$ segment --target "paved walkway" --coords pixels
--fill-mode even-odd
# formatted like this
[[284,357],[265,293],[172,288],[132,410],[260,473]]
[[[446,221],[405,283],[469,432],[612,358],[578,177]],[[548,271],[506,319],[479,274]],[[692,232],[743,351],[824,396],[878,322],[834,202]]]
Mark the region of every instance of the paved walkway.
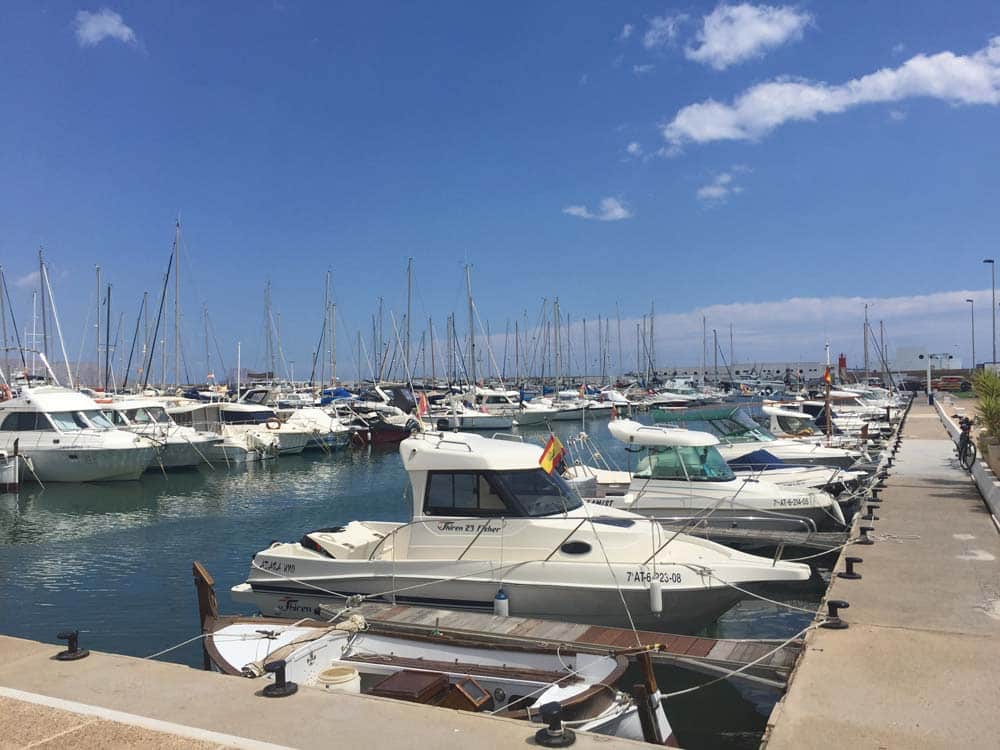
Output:
[[810,748],[863,748],[919,750],[925,748],[1000,748],[1000,540],[971,478],[958,466],[952,443],[932,406],[916,403],[905,422],[901,447],[884,492],[873,546],[852,545],[843,553],[865,559],[859,567],[863,580],[834,579],[828,598],[849,600],[850,608],[840,614],[851,626],[846,630],[812,630],[787,694],[771,716],[766,750],[802,750]]
[[[0,636],[0,750],[27,748],[99,750],[118,748],[163,748],[171,750],[212,750],[218,748],[242,748],[246,750],[284,750],[288,748],[413,748],[441,750],[515,748],[534,743],[534,734],[540,725],[367,696],[326,693],[305,687],[289,698],[270,699],[257,696],[262,682],[199,671],[179,665],[100,653],[75,662],[56,662],[52,657],[65,646]],[[587,750],[610,747],[608,738],[578,732],[575,747]],[[640,743],[614,740],[612,747],[649,747]]]

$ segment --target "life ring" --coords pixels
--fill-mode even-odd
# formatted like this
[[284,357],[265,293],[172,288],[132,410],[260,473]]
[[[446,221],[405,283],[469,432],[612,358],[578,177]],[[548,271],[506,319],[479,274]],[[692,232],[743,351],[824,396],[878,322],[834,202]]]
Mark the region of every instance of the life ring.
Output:
[[0,383],[0,402],[8,400],[12,398],[12,392],[8,384],[4,383]]
[[268,419],[265,423],[266,428],[270,430],[279,430],[281,426],[280,420],[274,417]]

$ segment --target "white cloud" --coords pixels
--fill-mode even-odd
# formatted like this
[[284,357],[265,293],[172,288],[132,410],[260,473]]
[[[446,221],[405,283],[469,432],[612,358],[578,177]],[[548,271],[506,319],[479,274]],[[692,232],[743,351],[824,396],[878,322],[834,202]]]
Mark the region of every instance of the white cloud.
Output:
[[633,65],[632,72],[636,75],[642,75],[650,72],[654,70],[655,65],[651,64],[642,64],[640,65]]
[[900,42],[894,45],[891,49],[892,53],[898,55],[902,54],[906,48],[905,44]]
[[631,218],[633,214],[623,203],[612,197],[607,197],[601,200],[599,210],[595,213],[591,213],[585,206],[579,205],[569,206],[563,209],[563,213],[580,218],[603,221],[617,221]]
[[588,85],[590,80],[589,78],[589,74],[584,73],[580,77],[578,81],[578,85],[582,87]]
[[889,111],[889,115],[890,119],[896,122],[900,122],[906,119],[907,114],[904,110],[894,109]]
[[641,146],[638,142],[633,141],[629,143],[626,147],[626,152],[631,156],[637,157],[643,155],[643,150]]
[[758,140],[787,121],[809,121],[822,114],[840,113],[862,104],[895,102],[914,97],[930,97],[956,104],[1000,104],[1000,36],[996,36],[984,48],[967,57],[947,51],[928,56],[923,54],[916,55],[896,68],[885,68],[865,76],[837,85],[784,78],[756,85],[736,97],[731,105],[710,99],[682,108],[661,131],[668,142],[679,145],[688,142],[703,143],[720,140]]
[[19,288],[30,288],[37,287],[40,279],[40,275],[38,271],[34,271],[15,279],[15,286]]
[[632,34],[634,30],[633,24],[627,23],[623,26],[621,33],[618,38],[622,41],[629,39]]
[[121,15],[105,7],[95,12],[79,11],[75,17],[75,31],[78,42],[81,47],[92,47],[107,39],[115,39],[132,46],[137,45],[137,40],[134,30],[124,23]]
[[[732,195],[742,192],[743,188],[735,183],[731,172],[723,172],[718,174],[707,184],[700,187],[696,192],[696,197],[707,204],[712,205],[723,203]],[[744,165],[736,165],[732,171],[745,171],[737,168]]]
[[696,35],[697,47],[686,46],[685,55],[688,59],[708,65],[717,70],[723,70],[730,66],[752,58],[763,56],[765,52],[787,42],[800,39],[805,28],[813,19],[810,15],[790,7],[757,6],[743,4],[734,6],[720,5],[710,14],[704,17],[702,28]]
[[649,27],[643,37],[643,44],[646,49],[653,49],[665,46],[672,43],[676,39],[680,24],[688,17],[684,14],[675,14],[655,17],[650,20]]

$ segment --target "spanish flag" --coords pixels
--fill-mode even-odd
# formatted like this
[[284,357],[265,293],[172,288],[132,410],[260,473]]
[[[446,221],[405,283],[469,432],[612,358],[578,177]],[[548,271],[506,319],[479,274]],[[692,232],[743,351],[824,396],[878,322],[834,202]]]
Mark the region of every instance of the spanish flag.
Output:
[[551,474],[557,464],[564,454],[564,447],[557,437],[553,433],[550,437],[539,460],[539,464],[547,474]]
[[831,369],[827,365],[823,378],[824,383],[828,384],[828,385],[832,383]]

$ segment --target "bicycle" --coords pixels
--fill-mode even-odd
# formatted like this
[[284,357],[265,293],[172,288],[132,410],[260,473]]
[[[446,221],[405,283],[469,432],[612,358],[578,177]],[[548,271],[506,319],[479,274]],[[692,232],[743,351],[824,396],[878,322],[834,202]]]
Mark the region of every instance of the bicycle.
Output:
[[958,456],[961,467],[970,471],[976,460],[977,454],[977,449],[975,444],[971,437],[971,429],[974,422],[966,417],[959,417],[958,423],[961,431],[957,445]]

